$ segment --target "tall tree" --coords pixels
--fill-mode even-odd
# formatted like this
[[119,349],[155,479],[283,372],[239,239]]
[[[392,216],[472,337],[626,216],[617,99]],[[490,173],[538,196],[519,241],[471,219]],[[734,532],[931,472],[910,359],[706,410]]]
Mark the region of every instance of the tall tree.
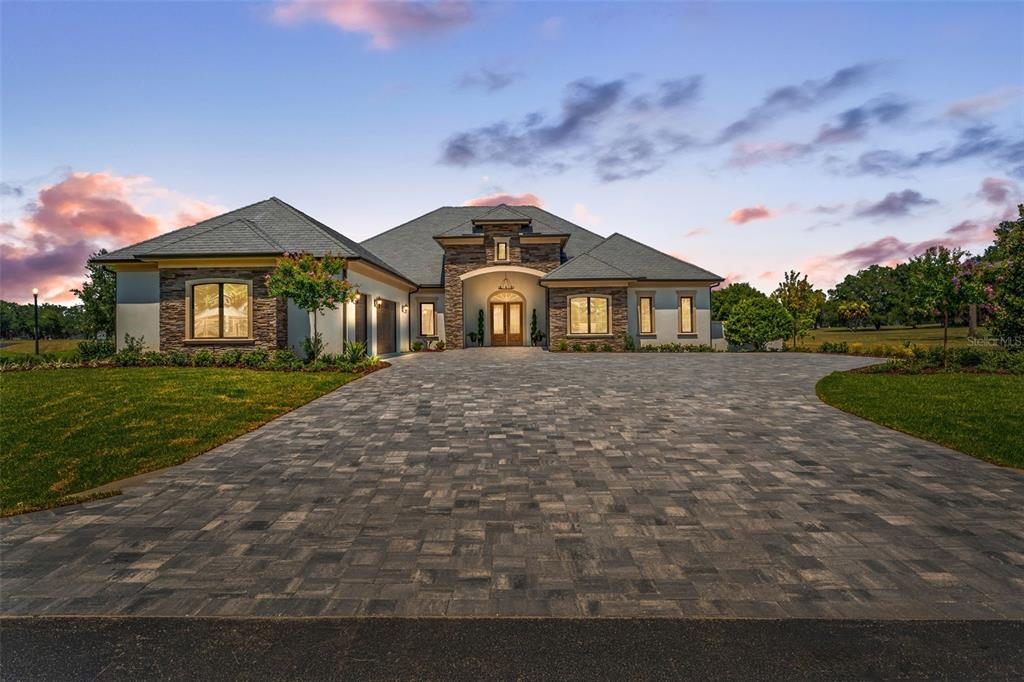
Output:
[[318,258],[309,253],[293,254],[285,253],[274,270],[265,278],[270,296],[291,298],[298,307],[312,314],[312,334],[307,338],[306,349],[310,360],[316,360],[322,348],[322,337],[317,328],[317,319],[324,310],[335,310],[338,305],[354,300],[358,292],[355,287],[345,279],[337,277],[344,271],[345,260],[328,254]]
[[944,352],[948,347],[948,331],[950,323],[963,306],[972,300],[971,290],[961,284],[962,263],[966,254],[961,248],[949,249],[943,246],[930,247],[921,255],[911,259],[911,265],[921,297],[937,310],[943,321],[943,346]]
[[716,321],[724,321],[728,320],[733,307],[742,300],[749,298],[765,298],[765,294],[747,283],[734,283],[720,289],[711,289],[711,311],[712,319]]
[[109,338],[113,338],[115,332],[116,310],[116,274],[99,264],[94,263],[91,259],[108,253],[106,248],[92,254],[86,264],[87,280],[80,289],[71,289],[81,300],[83,305],[81,320],[82,331],[91,338],[102,332]]
[[805,274],[801,279],[801,273],[794,271],[788,271],[771,296],[782,305],[791,318],[789,334],[795,349],[799,337],[812,327],[817,316],[822,297],[814,289]]
[[1024,348],[1024,203],[1018,206],[1019,217],[1016,221],[1002,221],[995,230],[995,242],[985,251],[984,260],[987,264],[986,285],[983,296],[991,307],[992,317],[991,325],[993,334],[1007,347],[1018,349]]

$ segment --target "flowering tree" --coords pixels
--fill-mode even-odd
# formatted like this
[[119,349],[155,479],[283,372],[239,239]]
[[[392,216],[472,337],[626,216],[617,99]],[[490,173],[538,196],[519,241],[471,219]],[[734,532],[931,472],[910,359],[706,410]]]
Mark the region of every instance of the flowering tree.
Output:
[[964,259],[967,254],[960,248],[948,249],[944,246],[930,247],[924,253],[910,261],[915,283],[925,300],[936,310],[943,320],[943,346],[944,352],[948,347],[948,330],[951,319],[968,303],[976,302],[976,290],[970,286],[966,286],[967,280],[964,276]]
[[983,274],[980,278],[983,282],[980,294],[992,314],[992,332],[1007,347],[1018,349],[1024,347],[1024,204],[1018,206],[1019,218],[1014,221],[1004,221],[994,230],[995,242],[985,253],[983,261]]
[[291,298],[299,308],[312,314],[312,335],[307,339],[306,350],[310,360],[316,360],[322,348],[322,338],[317,329],[317,318],[323,310],[336,309],[338,305],[355,299],[358,292],[346,279],[336,277],[345,269],[345,259],[327,254],[319,259],[308,253],[292,254],[285,252],[276,267],[266,278],[266,285],[271,296]]

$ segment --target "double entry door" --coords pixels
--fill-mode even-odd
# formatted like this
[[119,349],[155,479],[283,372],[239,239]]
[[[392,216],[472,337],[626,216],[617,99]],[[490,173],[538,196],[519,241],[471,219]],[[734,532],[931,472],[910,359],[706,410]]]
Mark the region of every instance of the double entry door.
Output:
[[523,306],[521,302],[492,302],[490,306],[491,316],[491,346],[523,346]]

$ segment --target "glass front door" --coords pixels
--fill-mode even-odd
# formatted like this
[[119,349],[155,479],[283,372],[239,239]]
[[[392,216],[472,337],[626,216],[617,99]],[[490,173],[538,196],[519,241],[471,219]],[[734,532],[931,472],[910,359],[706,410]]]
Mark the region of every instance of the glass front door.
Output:
[[523,342],[523,321],[522,317],[523,311],[522,303],[517,302],[492,302],[491,307],[491,346],[521,346]]

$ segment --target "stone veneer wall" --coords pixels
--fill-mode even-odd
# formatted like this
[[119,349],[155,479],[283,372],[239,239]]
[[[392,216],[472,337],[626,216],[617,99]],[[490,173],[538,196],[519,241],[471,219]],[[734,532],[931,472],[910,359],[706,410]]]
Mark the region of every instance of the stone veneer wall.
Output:
[[[451,246],[445,248],[444,274],[445,292],[445,321],[446,343],[449,348],[464,348],[468,331],[463,328],[463,283],[460,277],[469,271],[495,265],[516,265],[549,272],[560,265],[560,244],[520,244],[516,227],[506,226],[483,226],[484,244]],[[495,248],[495,237],[511,236],[509,247],[509,261],[498,263],[494,262]]]
[[[625,287],[579,287],[577,288],[550,288],[548,317],[550,332],[550,349],[555,350],[559,342],[564,339],[570,344],[595,342],[599,345],[610,344],[617,350],[624,350],[623,336],[628,332],[628,314],[627,291]],[[575,295],[600,295],[609,296],[611,305],[610,326],[611,335],[591,337],[587,336],[569,337],[568,332],[568,298]]]
[[[287,299],[271,297],[266,290],[265,278],[272,268],[175,268],[160,270],[160,351],[205,349],[217,352],[229,349],[244,351],[255,347],[270,350],[287,347]],[[250,344],[212,342],[199,344],[185,344],[186,320],[185,297],[186,281],[213,278],[252,280],[253,332],[254,342]]]

